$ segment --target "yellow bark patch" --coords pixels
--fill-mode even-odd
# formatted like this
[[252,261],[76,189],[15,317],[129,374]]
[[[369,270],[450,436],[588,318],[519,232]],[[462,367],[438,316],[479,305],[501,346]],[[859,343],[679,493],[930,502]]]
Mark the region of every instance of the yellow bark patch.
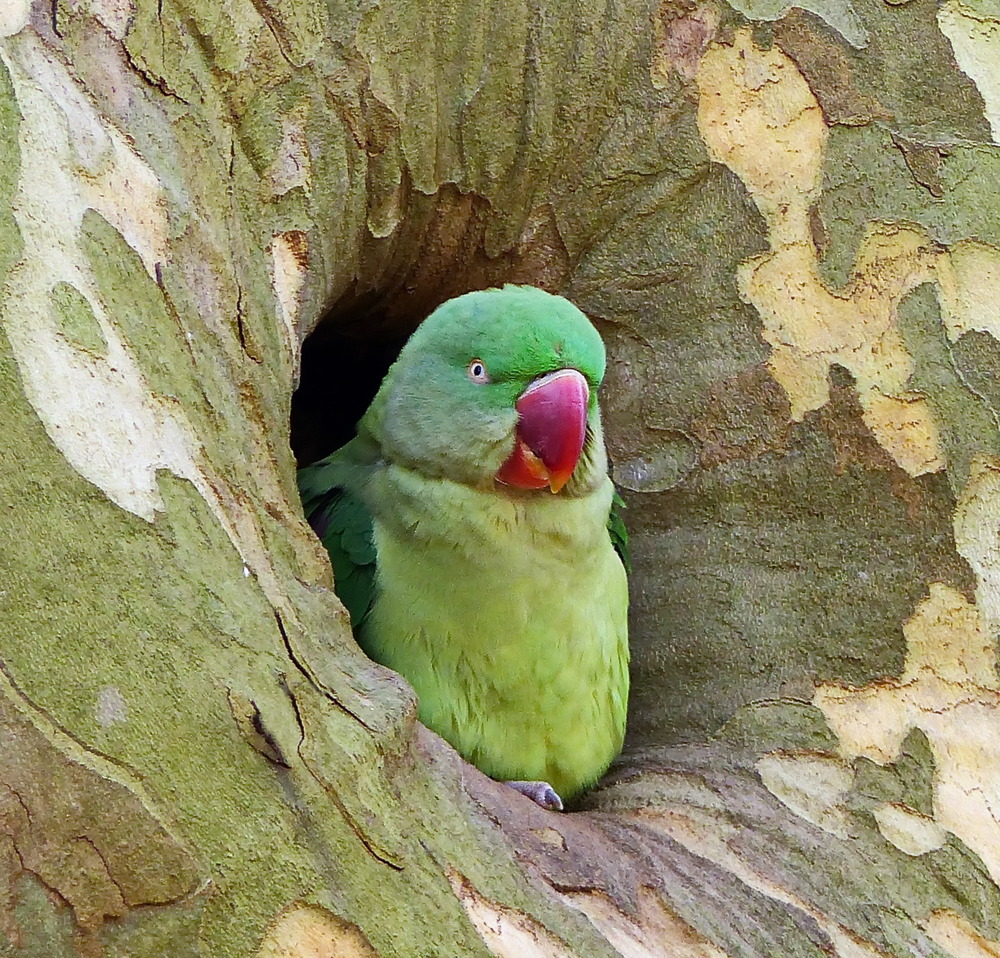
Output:
[[665,954],[675,958],[725,958],[726,953],[707,940],[665,907],[657,895],[647,888],[640,888],[636,918],[623,914],[604,893],[596,892],[563,892],[559,896],[571,906],[583,912],[617,952],[624,958],[662,958]]
[[938,23],[942,32],[950,40],[959,66],[976,84],[985,103],[987,119],[990,123],[994,141],[1000,142],[1000,76],[995,66],[1000,59],[1000,21],[968,8],[961,0],[948,0],[938,8]]
[[1000,695],[993,644],[979,610],[952,587],[935,582],[903,628],[907,644],[907,656],[901,677],[859,689],[830,684],[819,687],[813,699],[839,737],[841,753],[849,760],[861,755],[883,765],[895,759],[908,732],[917,727],[927,736],[934,758],[934,818],[938,826],[953,833],[981,857],[995,880],[1000,880],[1000,844],[997,840],[997,824],[1000,819],[1000,783],[995,772],[1000,765]]
[[481,896],[464,877],[454,873],[448,877],[454,893],[463,906],[468,917],[489,950],[500,958],[573,958],[574,954],[564,942],[529,915]]
[[762,756],[755,765],[765,787],[799,816],[843,839],[848,836],[846,809],[843,804],[853,784],[854,772],[846,762],[833,757],[804,753],[775,752]]
[[935,254],[922,231],[874,224],[862,242],[851,280],[843,290],[831,291],[821,281],[809,221],[809,207],[818,192],[828,132],[819,104],[794,62],[776,47],[766,51],[756,48],[748,31],[739,31],[731,46],[717,45],[704,54],[697,74],[699,129],[713,159],[726,165],[742,180],[767,222],[771,251],[743,263],[738,278],[742,296],[758,310],[772,354],[767,365],[787,394],[796,420],[825,404],[829,397],[828,375],[831,364],[840,364],[854,373],[865,420],[876,438],[899,465],[914,476],[942,469],[944,462],[933,417],[923,397],[905,388],[913,366],[895,322],[900,298],[932,275]]
[[276,921],[265,936],[257,953],[257,958],[377,958],[377,953],[357,926],[343,920],[317,905],[296,905],[284,912]]
[[734,170],[768,218],[779,213],[779,203],[802,207],[817,188],[828,131],[818,103],[794,62],[775,46],[766,51],[756,48],[748,30],[738,32],[731,46],[716,45],[703,56],[696,77],[699,91],[698,118],[699,129],[714,159]]
[[942,909],[932,913],[925,925],[926,932],[938,945],[955,958],[1000,958],[1000,942],[988,939],[981,935],[968,920],[950,910]]

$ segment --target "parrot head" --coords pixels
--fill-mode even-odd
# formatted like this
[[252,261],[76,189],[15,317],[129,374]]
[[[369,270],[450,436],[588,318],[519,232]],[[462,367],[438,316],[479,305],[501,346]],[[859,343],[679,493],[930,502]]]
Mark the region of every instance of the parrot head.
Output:
[[565,299],[532,287],[508,286],[465,294],[443,304],[423,322],[405,345],[358,429],[378,441],[386,458],[424,473],[482,487],[498,482],[512,490],[566,490],[566,494],[584,494],[605,478],[607,469],[596,394],[605,372],[605,350],[599,334],[584,314]]

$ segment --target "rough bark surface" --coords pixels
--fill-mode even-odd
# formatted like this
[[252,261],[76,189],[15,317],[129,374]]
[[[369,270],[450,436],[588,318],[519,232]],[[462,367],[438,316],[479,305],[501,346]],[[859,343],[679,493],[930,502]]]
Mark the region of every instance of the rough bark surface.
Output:
[[[1000,954],[1000,546],[1000,9],[993,0],[770,0],[341,2],[332,0],[7,0],[0,7],[0,630],[0,955],[255,958],[358,956],[986,956]],[[610,348],[606,428],[633,535],[633,703],[626,754],[576,812],[549,814],[483,777],[416,722],[412,690],[355,648],[324,557],[298,508],[288,422],[304,338],[321,323],[340,346],[327,375],[343,378],[359,356],[387,351],[449,295],[504,281],[531,282],[568,295],[598,322]],[[312,409],[319,431],[346,412]]]

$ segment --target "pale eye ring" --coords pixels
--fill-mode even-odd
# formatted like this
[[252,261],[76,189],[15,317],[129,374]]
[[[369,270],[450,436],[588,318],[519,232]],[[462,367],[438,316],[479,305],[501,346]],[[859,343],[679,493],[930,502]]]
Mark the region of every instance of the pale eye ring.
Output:
[[481,359],[475,358],[470,361],[467,367],[467,376],[473,383],[480,384],[486,384],[490,382],[490,378],[485,365]]

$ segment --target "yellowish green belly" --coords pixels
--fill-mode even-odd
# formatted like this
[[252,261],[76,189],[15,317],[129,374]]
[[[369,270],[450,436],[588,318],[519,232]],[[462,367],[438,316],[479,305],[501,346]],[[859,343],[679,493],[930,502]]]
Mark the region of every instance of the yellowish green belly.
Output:
[[572,499],[543,492],[530,496],[510,497],[439,480],[430,481],[393,466],[378,481],[385,485],[377,498],[393,507],[375,510],[379,592],[359,637],[369,655],[408,678],[420,698],[420,719],[487,774],[498,779],[544,779],[566,799],[595,781],[622,747],[628,690],[627,589],[624,570],[605,529],[611,494],[610,480],[588,496]]

